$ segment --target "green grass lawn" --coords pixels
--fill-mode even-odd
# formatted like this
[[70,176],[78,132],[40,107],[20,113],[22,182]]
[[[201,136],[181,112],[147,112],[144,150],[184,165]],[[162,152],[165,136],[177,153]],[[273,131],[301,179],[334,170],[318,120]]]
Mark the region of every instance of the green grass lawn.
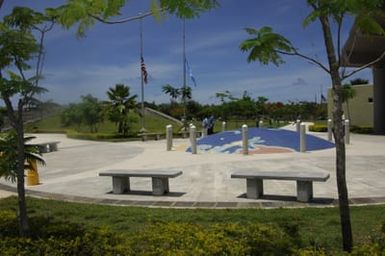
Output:
[[[89,133],[89,127],[81,123],[79,126],[71,125],[73,126],[64,127],[61,123],[60,113],[56,114],[36,122],[27,124],[26,129],[27,132],[62,132],[64,133],[68,130],[72,130],[83,133]],[[175,127],[180,127],[176,123],[150,113],[145,114],[145,128],[150,132],[165,132],[166,125],[171,124]],[[115,124],[107,120],[98,125],[98,133],[105,134],[115,134],[117,129]],[[135,113],[130,114],[136,121],[131,124],[131,130],[133,133],[138,132],[141,128],[141,121],[139,115]]]
[[[26,132],[43,132],[41,133],[60,132],[65,133],[67,131],[90,134],[90,128],[83,124],[64,127],[61,123],[60,111],[56,114],[45,118],[39,121],[32,123],[30,123],[25,126]],[[146,130],[151,133],[165,133],[165,126],[171,124],[174,128],[174,133],[177,134],[181,127],[179,124],[158,116],[152,113],[146,113],[144,121]],[[256,127],[256,120],[228,120],[226,123],[227,130],[233,130],[240,129],[243,124],[246,124],[250,127]],[[106,119],[106,120],[98,125],[98,134],[108,135],[112,135],[116,134],[116,125]],[[131,125],[131,129],[130,130],[132,135],[136,135],[141,128],[141,120],[139,115],[135,113],[131,113],[131,117],[135,120]],[[214,130],[214,132],[218,132],[222,131],[222,121],[216,119]],[[269,124],[265,121],[265,126],[278,127],[285,125],[287,123],[275,123]],[[202,129],[201,121],[191,121],[196,126],[198,131]]]
[[[259,222],[267,224],[275,224],[286,229],[297,227],[304,246],[320,246],[328,250],[339,250],[341,246],[340,227],[339,221],[338,208],[312,208],[290,209],[225,209],[221,210],[203,209],[179,209],[147,208],[112,206],[65,202],[32,198],[28,198],[28,209],[30,215],[51,216],[55,219],[77,223],[90,227],[107,227],[113,231],[121,233],[130,233],[139,231],[150,224],[171,222],[182,223],[191,223],[205,225],[210,225],[218,223],[238,223],[242,225],[247,225],[253,222]],[[371,235],[375,235],[379,233],[381,226],[385,221],[385,205],[380,205],[371,206],[359,206],[351,207],[352,223],[355,243],[360,244],[368,241]],[[17,210],[17,197],[11,197],[0,200],[0,210]]]

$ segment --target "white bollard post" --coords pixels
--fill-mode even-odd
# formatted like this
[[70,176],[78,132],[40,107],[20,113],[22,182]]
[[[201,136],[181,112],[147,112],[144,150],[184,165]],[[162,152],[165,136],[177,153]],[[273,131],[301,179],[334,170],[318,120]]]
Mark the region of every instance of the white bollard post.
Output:
[[197,154],[197,150],[196,135],[196,128],[193,124],[190,128],[190,136],[191,146],[191,150],[192,154]]
[[299,134],[300,130],[301,120],[297,119],[296,122],[296,130]]
[[226,123],[224,120],[222,123],[222,132],[226,131]]
[[190,122],[188,130],[190,142],[191,142],[192,136],[191,137],[192,133],[191,129],[193,126],[193,124],[191,123]]
[[242,143],[243,155],[248,155],[248,127],[245,123],[243,126],[242,124]]
[[301,123],[300,126],[300,152],[306,152],[306,125],[303,123]]
[[328,119],[327,124],[328,140],[331,141],[332,141],[332,120],[330,119]]
[[173,141],[173,136],[172,125],[167,125],[166,128],[166,137],[167,151],[171,151],[172,149],[173,144],[172,139]]
[[261,119],[259,122],[259,128],[263,128],[263,121]]
[[350,144],[350,123],[348,119],[347,118],[344,122],[344,130],[345,134],[344,138],[345,144]]
[[202,137],[206,137],[208,132],[207,128],[204,128],[203,126],[202,131]]

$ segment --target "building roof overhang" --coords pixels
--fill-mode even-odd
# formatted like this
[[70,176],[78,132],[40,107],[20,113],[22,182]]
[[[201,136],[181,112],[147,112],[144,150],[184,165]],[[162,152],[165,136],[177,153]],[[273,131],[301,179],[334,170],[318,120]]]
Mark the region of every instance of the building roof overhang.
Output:
[[[385,50],[385,36],[379,35],[374,35],[366,34],[362,33],[356,25],[353,25],[348,38],[342,50],[342,65],[348,67],[359,67],[369,63],[375,60],[380,57]],[[384,58],[374,66],[385,66],[385,57]],[[378,20],[382,27],[385,29],[385,19],[380,19],[382,20]]]

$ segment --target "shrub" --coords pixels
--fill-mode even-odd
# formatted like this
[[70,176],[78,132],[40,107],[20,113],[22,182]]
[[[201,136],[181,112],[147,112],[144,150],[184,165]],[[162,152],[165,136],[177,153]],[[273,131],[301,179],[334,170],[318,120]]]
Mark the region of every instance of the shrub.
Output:
[[33,127],[32,130],[28,130],[34,133],[50,133],[61,134],[65,134],[66,132],[66,130],[64,129],[43,129],[35,127]]
[[290,254],[295,245],[292,238],[282,230],[276,227],[257,223],[248,225],[242,225],[234,223],[219,224],[208,227],[203,227],[198,225],[182,223],[169,223],[165,224],[156,224],[149,226],[142,232],[131,239],[133,252],[138,255],[146,254],[147,255],[286,255]]
[[298,250],[294,253],[294,255],[299,256],[326,256],[330,254],[327,254],[325,250],[321,249],[313,248],[302,248]]
[[18,234],[18,222],[17,217],[15,212],[8,210],[3,210],[1,211],[0,212],[0,241],[3,237],[12,236],[17,236]]
[[373,127],[367,126],[351,126],[350,129],[351,132],[361,134],[373,134],[374,130],[373,131]]
[[103,133],[82,133],[74,131],[67,131],[67,137],[70,138],[76,139],[93,140],[102,140],[115,141],[128,140],[127,136],[128,137],[133,137],[137,135],[135,134],[129,134],[126,136],[123,136],[119,134]]
[[309,131],[316,132],[327,132],[327,126],[325,125],[310,125],[309,127]]
[[114,233],[102,228],[87,228],[79,224],[62,221],[58,221],[53,218],[44,216],[34,216],[30,218],[30,222],[32,233],[31,238],[26,238],[18,237],[17,219],[15,213],[10,211],[0,211],[0,249],[1,255],[132,255],[131,251],[125,238]]
[[[351,126],[350,129],[350,131],[354,133],[365,134],[372,134],[373,132],[373,127],[367,126]],[[309,127],[309,131],[316,132],[327,132],[327,126],[325,125],[310,125]]]

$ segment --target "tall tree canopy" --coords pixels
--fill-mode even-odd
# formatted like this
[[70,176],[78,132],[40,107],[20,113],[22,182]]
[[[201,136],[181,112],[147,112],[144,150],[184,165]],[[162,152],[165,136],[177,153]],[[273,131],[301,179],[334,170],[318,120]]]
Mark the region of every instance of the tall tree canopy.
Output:
[[316,21],[320,22],[328,63],[323,63],[314,57],[302,54],[288,39],[281,35],[273,32],[273,29],[269,27],[263,27],[259,29],[251,28],[247,28],[246,31],[251,38],[242,42],[240,46],[241,50],[249,53],[247,60],[250,62],[257,61],[263,64],[273,63],[277,66],[284,63],[283,55],[300,57],[319,67],[329,75],[332,83],[334,109],[333,107],[333,131],[336,147],[336,171],[340,216],[344,250],[351,251],[353,244],[348,197],[348,192],[346,182],[346,156],[344,140],[344,130],[342,122],[342,103],[344,99],[342,81],[363,69],[371,66],[378,62],[385,56],[385,52],[381,54],[378,58],[349,73],[348,74],[342,64],[342,57],[341,33],[344,20],[349,16],[355,18],[355,25],[362,33],[366,33],[380,35],[384,35],[385,32],[378,20],[385,20],[384,9],[384,0],[307,0],[306,2],[312,10],[303,22],[305,27]]
[[[43,46],[44,36],[52,27],[54,23],[53,18],[28,8],[20,7],[15,7],[10,14],[5,16],[0,23],[0,95],[7,109],[7,115],[11,125],[15,132],[16,150],[16,155],[12,155],[11,161],[15,161],[12,169],[16,175],[18,196],[20,235],[24,236],[29,235],[29,227],[27,215],[25,196],[24,177],[24,164],[26,159],[25,148],[25,144],[23,118],[23,111],[29,106],[37,102],[35,95],[44,92],[44,88],[39,87],[39,81],[41,76],[43,64],[42,63],[44,51]],[[27,74],[33,67],[35,71],[30,78]]]
[[137,15],[126,17],[121,17],[121,11],[128,1],[124,0],[68,0],[66,4],[57,9],[52,10],[52,15],[59,16],[59,21],[66,29],[76,25],[77,27],[77,34],[83,37],[87,29],[97,21],[109,24],[115,24],[128,22],[152,15],[157,18],[170,14],[175,15],[180,18],[186,18],[188,19],[198,17],[201,12],[217,7],[219,3],[215,0],[152,0],[149,9]]

